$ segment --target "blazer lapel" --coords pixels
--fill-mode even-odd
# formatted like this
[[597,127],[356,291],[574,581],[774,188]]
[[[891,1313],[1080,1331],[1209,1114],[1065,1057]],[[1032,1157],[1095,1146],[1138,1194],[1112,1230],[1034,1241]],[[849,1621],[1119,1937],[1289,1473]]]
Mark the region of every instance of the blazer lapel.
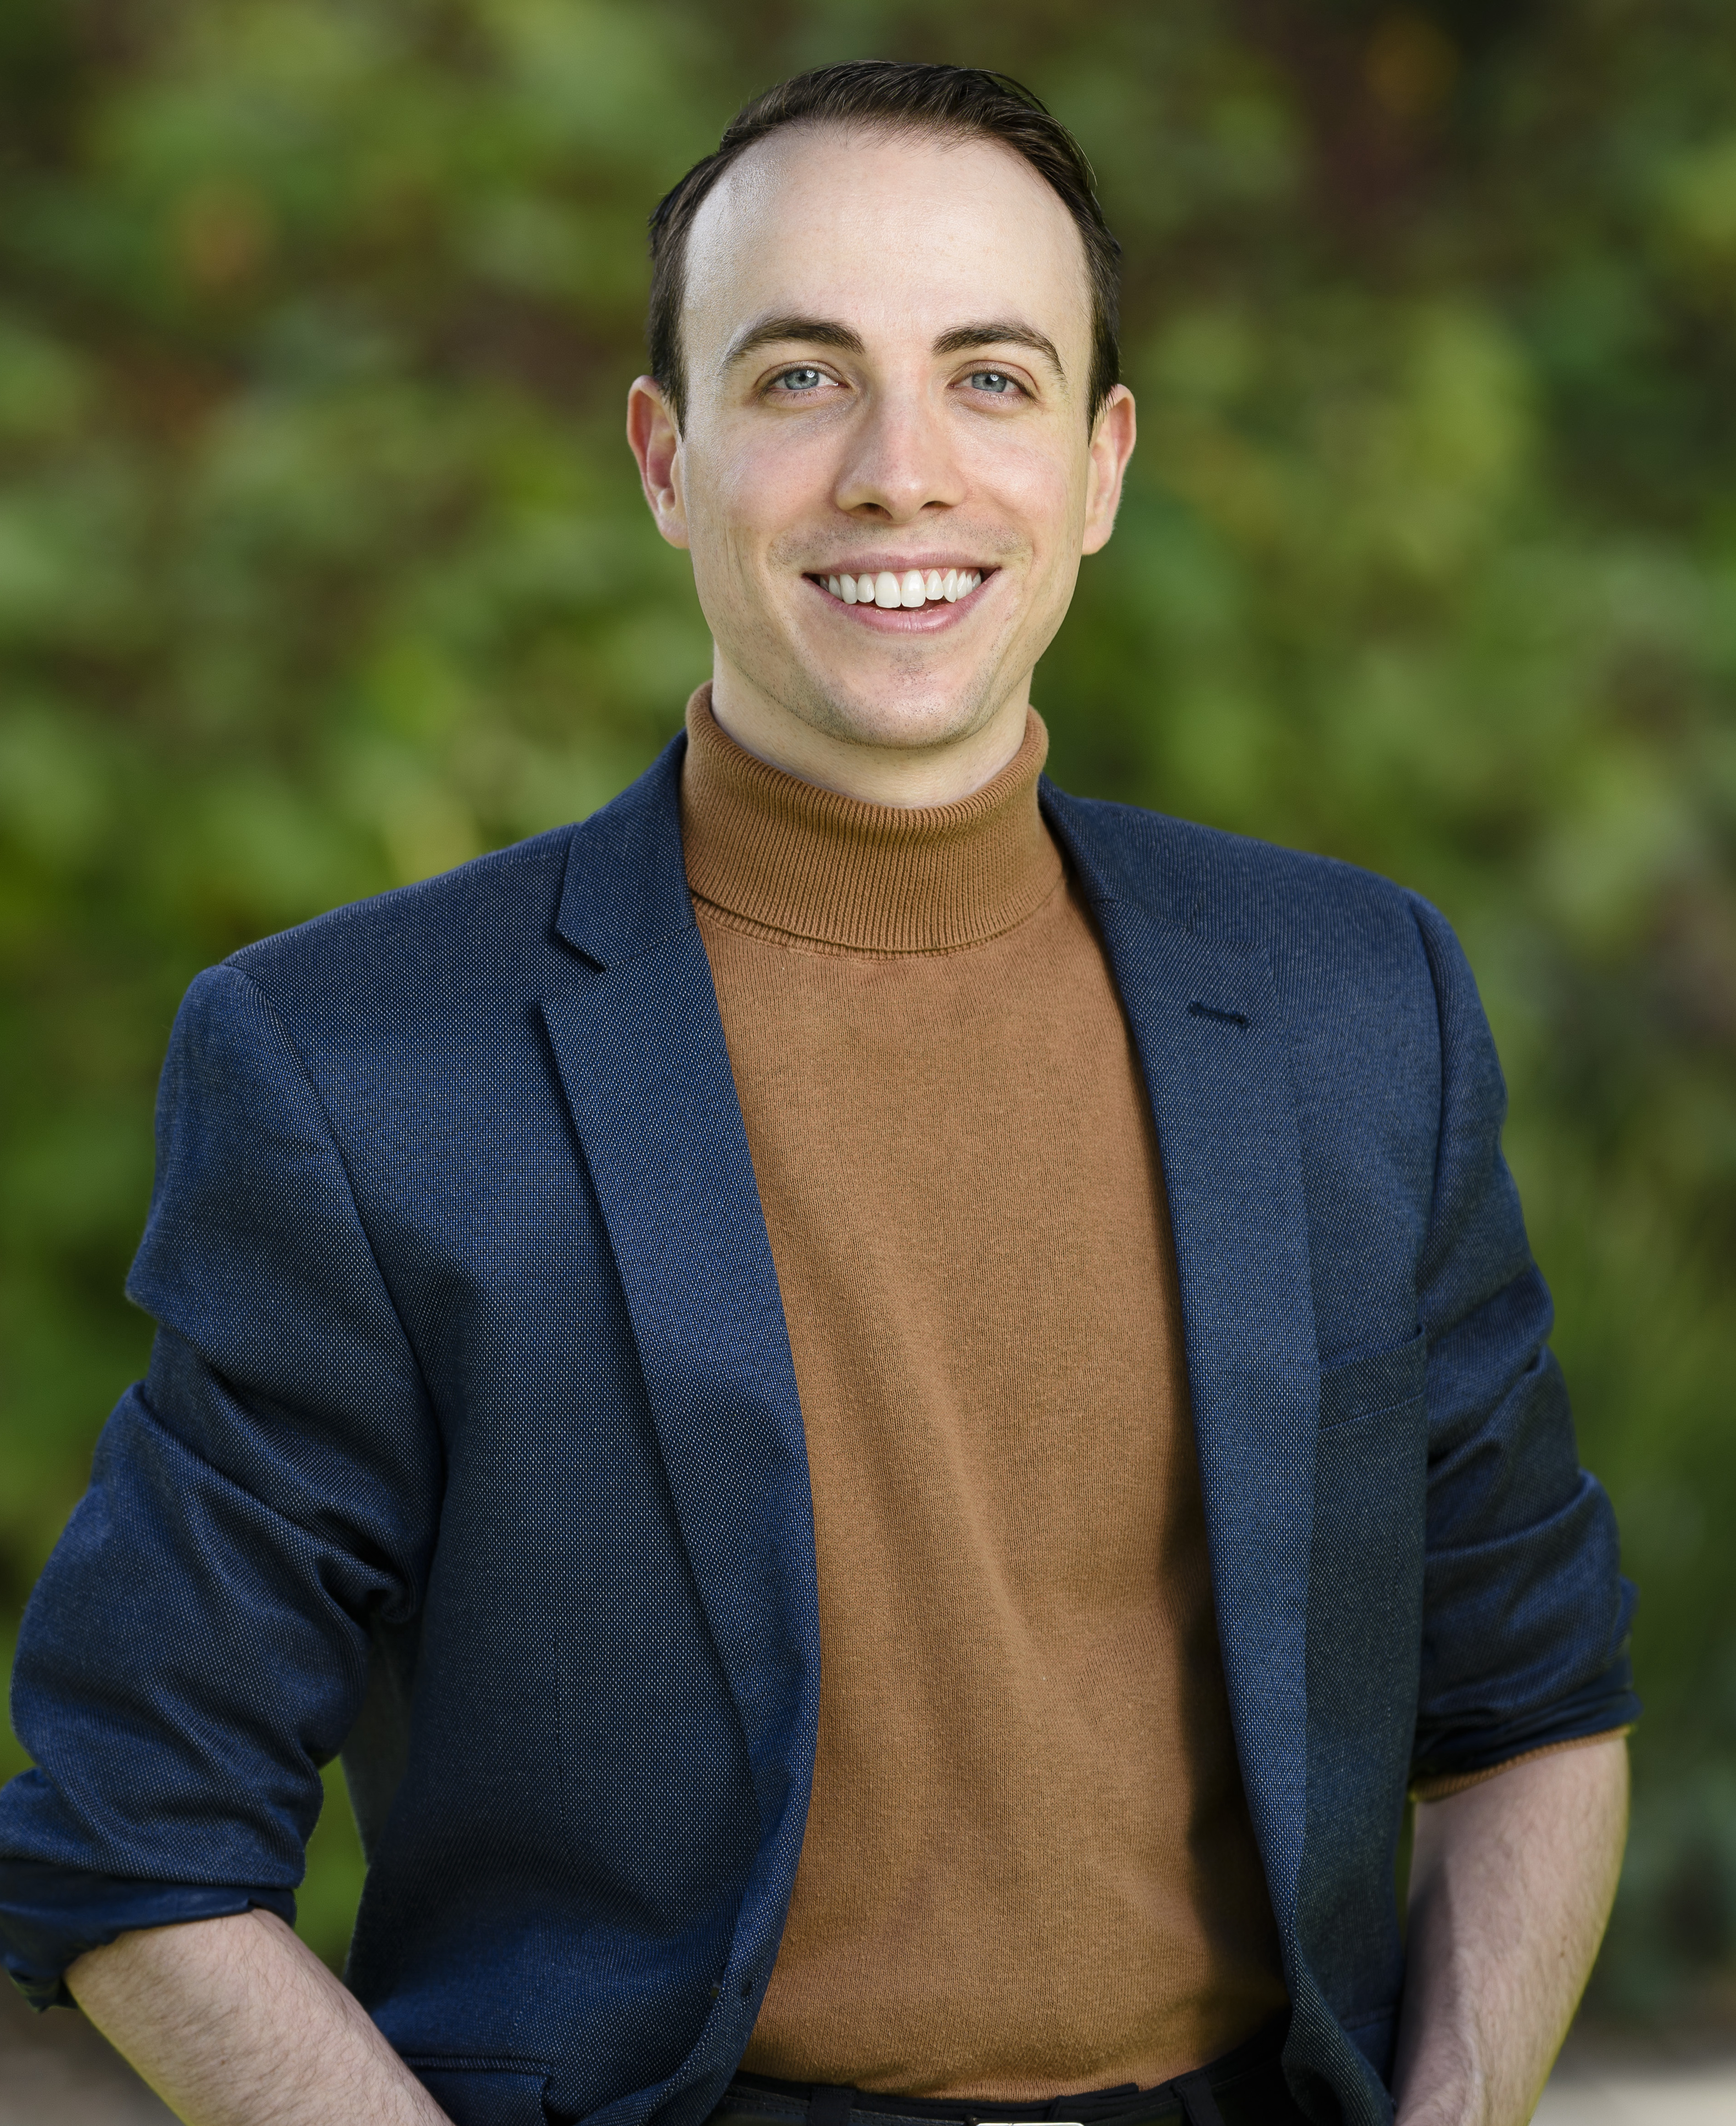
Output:
[[743,1720],[770,1858],[802,1836],[818,1709],[818,1640],[811,1509],[803,1425],[781,1300],[706,956],[692,914],[682,861],[677,789],[684,739],[677,739],[650,772],[573,834],[557,928],[586,963],[543,999],[544,1019],[617,1264],[676,1512],[707,1618]]
[[1291,1935],[1306,1805],[1306,1628],[1319,1377],[1298,1127],[1271,970],[1260,946],[1200,936],[1119,872],[1087,807],[1045,787],[1045,811],[1071,853],[1092,900],[1145,1074],[1174,1228],[1190,1382],[1225,1676],[1248,1802],[1281,1930]]

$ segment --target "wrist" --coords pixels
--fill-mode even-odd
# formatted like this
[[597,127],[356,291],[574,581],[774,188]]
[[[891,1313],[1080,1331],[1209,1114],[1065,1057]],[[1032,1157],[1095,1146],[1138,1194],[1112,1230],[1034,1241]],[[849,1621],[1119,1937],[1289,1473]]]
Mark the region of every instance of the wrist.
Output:
[[1479,2066],[1468,2045],[1441,2043],[1411,2062],[1409,2072],[1399,2074],[1394,2126],[1495,2126],[1488,2079]]

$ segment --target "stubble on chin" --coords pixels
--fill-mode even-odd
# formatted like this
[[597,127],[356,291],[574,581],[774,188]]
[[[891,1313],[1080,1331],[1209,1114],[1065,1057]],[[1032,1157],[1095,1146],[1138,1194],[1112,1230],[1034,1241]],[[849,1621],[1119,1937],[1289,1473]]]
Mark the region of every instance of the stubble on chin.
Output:
[[786,687],[773,697],[784,711],[829,739],[854,745],[922,751],[937,749],[968,738],[989,721],[1000,702],[996,673],[974,673],[963,688],[940,687],[916,659],[895,645],[886,662],[894,669],[883,687],[792,664]]

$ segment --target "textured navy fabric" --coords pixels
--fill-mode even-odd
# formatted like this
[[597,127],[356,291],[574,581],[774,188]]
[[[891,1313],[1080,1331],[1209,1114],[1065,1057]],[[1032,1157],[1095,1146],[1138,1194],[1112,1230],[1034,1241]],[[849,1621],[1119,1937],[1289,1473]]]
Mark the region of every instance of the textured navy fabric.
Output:
[[[341,1750],[369,1861],[349,1982],[460,2126],[541,2126],[545,2119],[700,2126],[740,2059],[778,1948],[811,1785],[820,1664],[811,1514],[800,1414],[772,1263],[679,842],[680,738],[641,781],[595,818],[250,947],[194,984],[177,1024],[160,1101],[158,1183],[129,1290],[161,1325],[149,1373],[114,1412],[82,1501],[33,1595],[17,1652],[13,1720],[37,1765],[0,1793],[0,1932],[14,1977],[46,2004],[73,1957],[128,1928],[290,1902],[322,1794],[318,1768]],[[1548,1311],[1498,1144],[1504,1091],[1469,970],[1438,914],[1367,874],[1044,787],[1045,807],[1093,904],[1142,1059],[1166,1169],[1230,1709],[1295,2006],[1285,2067],[1313,2116],[1380,2123],[1403,1962],[1391,1883],[1405,1784],[1632,1718],[1625,1588],[1607,1501],[1578,1467]]]

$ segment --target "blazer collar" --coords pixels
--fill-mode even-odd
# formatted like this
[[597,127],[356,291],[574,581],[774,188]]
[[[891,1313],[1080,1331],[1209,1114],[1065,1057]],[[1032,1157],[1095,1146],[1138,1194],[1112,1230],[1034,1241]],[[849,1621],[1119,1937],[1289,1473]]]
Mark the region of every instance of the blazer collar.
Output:
[[559,935],[598,971],[606,970],[696,924],[682,860],[680,822],[680,779],[687,744],[685,730],[673,739],[650,768],[614,801],[573,829],[555,927]]

